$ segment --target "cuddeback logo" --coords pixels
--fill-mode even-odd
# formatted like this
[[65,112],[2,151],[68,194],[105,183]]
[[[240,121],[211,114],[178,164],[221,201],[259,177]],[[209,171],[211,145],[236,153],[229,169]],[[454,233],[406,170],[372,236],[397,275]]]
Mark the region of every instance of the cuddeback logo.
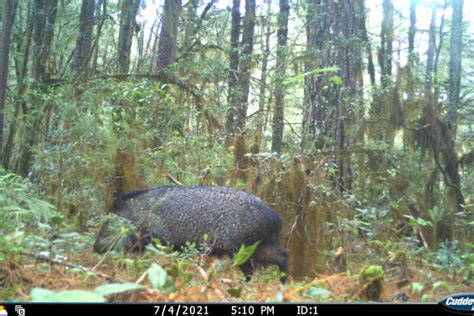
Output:
[[461,313],[474,314],[474,293],[466,293],[464,294],[457,294],[448,296],[443,299],[439,303],[441,307],[451,312]]

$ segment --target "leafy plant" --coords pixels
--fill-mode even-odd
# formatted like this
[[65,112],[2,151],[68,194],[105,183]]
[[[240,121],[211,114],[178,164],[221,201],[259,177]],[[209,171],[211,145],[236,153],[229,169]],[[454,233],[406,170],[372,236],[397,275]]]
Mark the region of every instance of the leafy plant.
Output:
[[413,282],[412,284],[411,282],[410,290],[412,295],[419,295],[423,291],[424,287],[421,283],[417,282]]
[[143,285],[132,283],[116,283],[114,284],[110,284],[102,285],[91,291],[75,289],[57,292],[42,288],[33,288],[30,293],[31,302],[106,302],[106,296],[127,292],[147,289]]
[[449,214],[449,212],[445,211],[446,210],[440,207],[436,206],[429,210],[428,213],[430,217],[433,229],[433,239],[435,247],[438,245],[438,237],[437,239],[438,233],[438,226]]
[[248,246],[242,245],[238,253],[234,254],[232,261],[234,266],[238,266],[243,264],[249,260],[256,250],[258,245],[260,244],[260,241],[258,241],[252,245]]
[[31,248],[40,246],[49,247],[49,241],[42,243],[45,239],[40,232],[46,233],[52,230],[52,225],[62,222],[57,212],[55,207],[48,202],[38,198],[33,191],[30,182],[19,176],[0,169],[0,230],[2,234],[0,237],[0,263],[10,257],[18,261],[18,255],[22,252],[25,247]]
[[31,188],[31,184],[26,180],[15,174],[6,172],[0,168],[0,219],[2,231],[6,232],[18,230],[35,228],[39,225],[48,226],[52,219],[58,216],[56,209],[52,204],[36,197]]
[[464,271],[467,264],[464,259],[465,257],[461,250],[460,245],[458,240],[451,240],[453,241],[445,242],[441,243],[439,249],[434,253],[435,267],[450,274],[451,278],[453,279]]
[[322,299],[326,299],[333,293],[325,288],[314,286],[305,291],[303,295],[306,297],[314,299],[318,299],[318,300]]
[[450,292],[454,291],[453,290],[453,287],[448,283],[444,281],[438,281],[433,283],[433,288],[437,289],[438,288],[444,288]]
[[165,285],[168,279],[168,275],[166,271],[159,265],[155,263],[152,263],[150,267],[149,267],[147,271],[148,275],[148,279],[150,283],[154,289],[162,289]]

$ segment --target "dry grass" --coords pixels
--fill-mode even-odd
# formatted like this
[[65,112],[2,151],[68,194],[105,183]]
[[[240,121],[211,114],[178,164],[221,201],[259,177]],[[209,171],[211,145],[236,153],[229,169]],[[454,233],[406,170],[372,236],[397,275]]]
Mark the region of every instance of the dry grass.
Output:
[[[139,273],[123,266],[111,257],[107,257],[97,268],[97,271],[123,281],[144,284],[149,290],[120,294],[108,298],[112,301],[127,302],[243,302],[251,301],[260,302],[276,301],[293,302],[312,302],[316,301],[339,302],[363,301],[362,294],[364,289],[359,280],[358,272],[343,272],[331,275],[320,275],[311,281],[289,279],[288,284],[284,285],[279,284],[278,279],[269,277],[268,272],[258,271],[249,283],[242,282],[240,271],[229,264],[221,264],[221,269],[216,269],[216,263],[221,259],[207,258],[202,268],[192,263],[186,271],[192,277],[186,282],[180,277],[171,277],[175,286],[173,290],[153,290],[144,272]],[[21,265],[17,264],[10,264],[2,267],[3,283],[4,287],[0,292],[4,299],[9,300],[15,298],[25,302],[30,300],[29,293],[33,287],[45,288],[57,291],[76,289],[92,290],[97,286],[108,283],[104,278],[87,273],[75,271],[62,265],[35,262],[31,260],[24,260]],[[432,301],[436,301],[451,293],[447,288],[433,288],[431,284],[423,270],[411,270],[411,282],[418,282],[424,286],[424,291],[417,293],[411,293],[410,283],[402,287],[396,274],[386,276],[384,284],[384,291],[381,296],[383,301],[394,301],[405,295],[408,301],[420,301],[423,294],[429,294]],[[93,268],[102,259],[89,251],[81,254],[71,256],[67,263]],[[449,280],[440,273],[432,271],[431,278],[447,281],[451,285],[454,292],[469,292],[469,287],[455,280]],[[304,294],[313,287],[323,288],[331,292],[330,296],[313,298]],[[239,297],[232,296],[228,290],[240,289],[241,293]],[[165,269],[170,267],[163,263]]]

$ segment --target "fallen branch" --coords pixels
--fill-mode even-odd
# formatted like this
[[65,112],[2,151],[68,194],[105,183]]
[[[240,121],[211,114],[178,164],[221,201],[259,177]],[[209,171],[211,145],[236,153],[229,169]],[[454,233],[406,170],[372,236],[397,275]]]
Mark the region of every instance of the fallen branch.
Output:
[[148,271],[145,271],[137,280],[136,282],[135,280],[135,284],[141,284],[145,279],[148,275]]
[[184,186],[184,184],[182,183],[170,174],[169,173],[166,173],[162,175],[171,182],[175,184],[176,185],[180,186]]

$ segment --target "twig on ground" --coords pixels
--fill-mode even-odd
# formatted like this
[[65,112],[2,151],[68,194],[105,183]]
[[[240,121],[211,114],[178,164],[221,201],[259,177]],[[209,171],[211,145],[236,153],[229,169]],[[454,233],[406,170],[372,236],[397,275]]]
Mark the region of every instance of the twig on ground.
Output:
[[124,283],[124,281],[116,278],[112,276],[87,268],[81,265],[68,263],[52,258],[49,257],[49,255],[39,254],[34,254],[26,252],[22,252],[21,254],[25,256],[34,258],[38,261],[40,261],[52,263],[70,268],[79,269],[85,272],[89,272],[94,273],[99,276],[109,281],[116,283]]

